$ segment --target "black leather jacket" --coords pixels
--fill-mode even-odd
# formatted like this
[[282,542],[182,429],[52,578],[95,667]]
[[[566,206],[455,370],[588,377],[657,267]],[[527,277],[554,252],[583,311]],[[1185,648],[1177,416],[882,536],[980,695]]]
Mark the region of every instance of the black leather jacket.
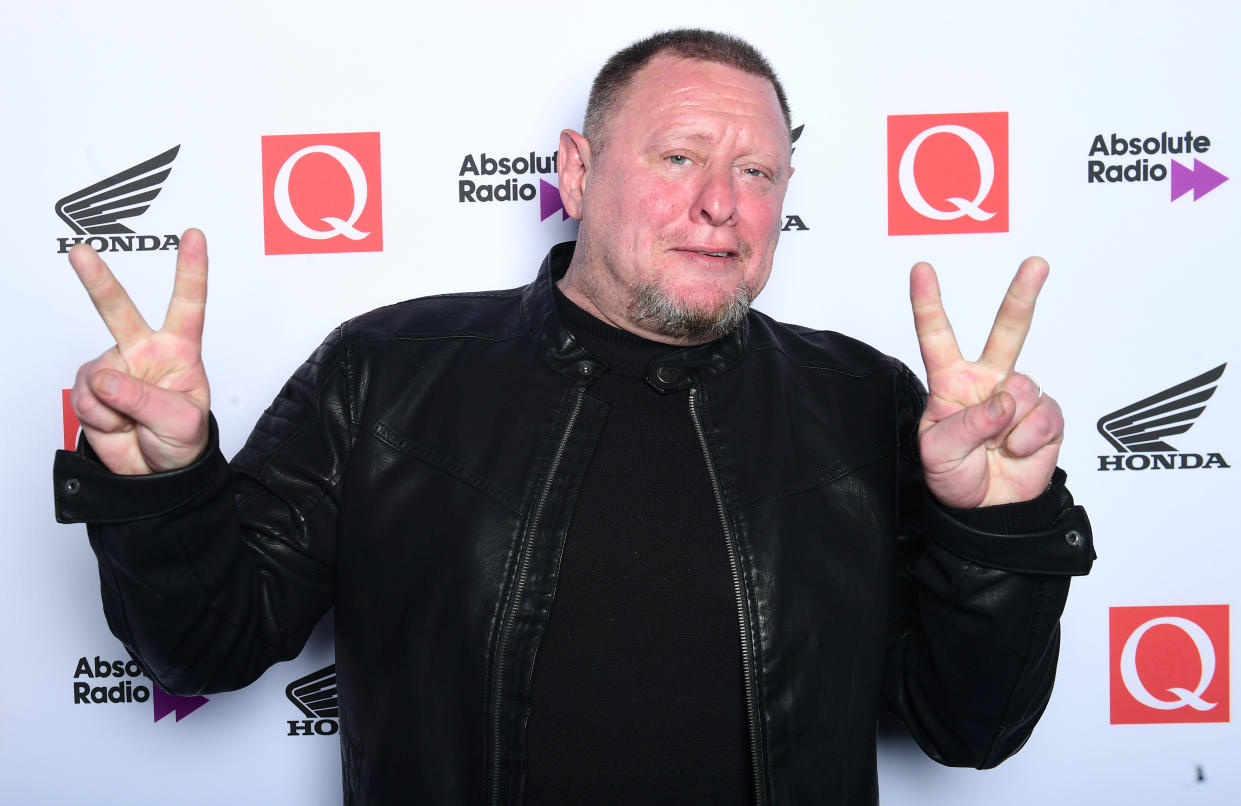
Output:
[[[558,565],[579,485],[606,411],[589,390],[606,367],[582,349],[561,326],[550,285],[569,263],[571,243],[553,249],[533,285],[512,291],[427,298],[383,308],[340,326],[289,381],[229,468],[214,446],[190,468],[146,477],[113,477],[84,451],[57,455],[56,515],[63,521],[89,521],[109,626],[163,688],[185,694],[233,689],[250,683],[274,662],[297,655],[318,619],[334,604],[345,800],[350,804],[519,802],[532,670],[556,588]],[[649,369],[650,385],[687,401],[709,470],[733,572],[756,802],[874,804],[876,712],[884,699],[930,756],[953,765],[993,766],[1020,747],[1046,704],[1054,676],[1060,615],[1071,575],[1087,572],[1093,555],[1089,523],[1058,480],[1035,504],[1049,529],[1016,537],[979,531],[929,502],[920,478],[914,434],[925,393],[905,366],[843,336],[785,326],[751,313],[743,327],[718,342],[674,351]]]

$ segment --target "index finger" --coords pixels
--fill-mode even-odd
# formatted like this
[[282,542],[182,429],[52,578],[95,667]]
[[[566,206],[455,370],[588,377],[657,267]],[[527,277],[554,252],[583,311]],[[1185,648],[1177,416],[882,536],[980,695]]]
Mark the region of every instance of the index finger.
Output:
[[918,262],[912,269],[910,275],[910,295],[916,332],[928,379],[937,372],[959,363],[962,358],[956,339],[943,306],[939,284],[934,270],[928,262]]
[[1039,257],[1031,257],[1023,261],[1008,289],[998,311],[986,344],[979,361],[1005,374],[1013,370],[1031,325],[1036,299],[1050,271],[1046,261]]
[[69,261],[100,315],[105,325],[122,351],[140,339],[150,334],[151,330],[124,289],[95,250],[86,244],[79,243],[69,251]]
[[207,254],[205,237],[199,229],[189,229],[182,236],[179,246],[173,290],[162,331],[196,343],[201,341],[204,321],[207,292]]

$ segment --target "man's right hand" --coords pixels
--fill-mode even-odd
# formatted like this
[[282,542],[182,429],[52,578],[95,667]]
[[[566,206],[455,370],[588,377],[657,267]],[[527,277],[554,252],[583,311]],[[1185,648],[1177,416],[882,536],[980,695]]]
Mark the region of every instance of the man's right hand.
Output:
[[181,236],[172,296],[162,328],[152,331],[125,291],[96,252],[82,243],[69,251],[70,262],[117,344],[79,369],[69,400],[95,453],[109,470],[118,474],[139,475],[172,470],[189,465],[201,455],[208,441],[209,386],[200,355],[207,287],[207,254],[204,234],[192,228]]

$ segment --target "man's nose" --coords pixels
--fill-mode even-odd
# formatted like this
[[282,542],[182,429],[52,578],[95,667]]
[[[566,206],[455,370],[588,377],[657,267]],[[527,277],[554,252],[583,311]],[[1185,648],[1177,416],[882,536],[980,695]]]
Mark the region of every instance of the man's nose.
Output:
[[696,215],[706,222],[714,226],[724,225],[734,220],[736,216],[736,196],[731,167],[720,170],[714,170],[705,174],[696,201]]

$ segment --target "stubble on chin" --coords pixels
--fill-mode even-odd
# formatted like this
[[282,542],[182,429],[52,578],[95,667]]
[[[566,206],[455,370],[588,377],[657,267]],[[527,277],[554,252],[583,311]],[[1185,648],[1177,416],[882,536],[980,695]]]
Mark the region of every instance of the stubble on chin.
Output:
[[[611,294],[605,293],[606,286],[600,284],[600,278],[606,275],[618,280],[622,273],[610,267],[606,255],[598,253],[588,245],[589,239],[580,238],[578,244],[583,265],[609,266],[599,272],[581,271],[576,282],[577,291],[598,311],[597,315],[616,326],[635,332],[632,325],[682,344],[701,344],[720,338],[735,330],[748,314],[755,293],[741,277],[726,298],[708,306],[696,306],[680,299],[658,278],[615,285]],[[738,261],[749,263],[753,247],[744,241],[738,244]],[[657,243],[656,254],[674,249],[673,245],[684,240],[668,238],[666,243]],[[621,310],[603,303],[610,296],[615,300],[615,291],[620,291]],[[610,310],[619,313],[624,310],[623,319],[611,319],[605,312]]]
[[[676,297],[660,279],[656,278],[634,284],[630,289],[627,314],[630,320],[648,330],[685,343],[705,343],[727,335],[739,326],[749,311],[754,295],[742,277],[727,297],[710,306],[693,305]],[[686,240],[682,237],[663,239],[656,244],[656,254],[675,250],[678,245]],[[737,246],[738,255],[734,258],[744,265],[749,263],[753,249],[749,243],[742,241]]]
[[628,307],[628,316],[631,321],[653,332],[688,343],[705,343],[726,335],[738,327],[750,309],[753,294],[741,280],[728,298],[710,307],[694,307],[675,300],[657,280],[635,286]]

